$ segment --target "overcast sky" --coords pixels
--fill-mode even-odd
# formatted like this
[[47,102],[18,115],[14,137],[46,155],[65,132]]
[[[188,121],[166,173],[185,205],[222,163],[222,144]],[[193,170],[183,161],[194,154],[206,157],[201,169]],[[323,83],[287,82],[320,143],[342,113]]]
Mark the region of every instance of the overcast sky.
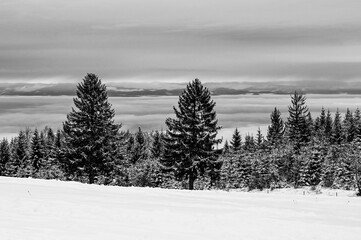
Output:
[[301,86],[313,84],[327,88],[335,85],[346,86],[360,85],[361,67],[361,1],[355,0],[216,0],[78,0],[0,0],[0,82],[77,82],[88,72],[95,72],[105,81],[188,81],[197,77],[204,81],[234,81],[252,83],[266,82],[273,83],[295,83]]

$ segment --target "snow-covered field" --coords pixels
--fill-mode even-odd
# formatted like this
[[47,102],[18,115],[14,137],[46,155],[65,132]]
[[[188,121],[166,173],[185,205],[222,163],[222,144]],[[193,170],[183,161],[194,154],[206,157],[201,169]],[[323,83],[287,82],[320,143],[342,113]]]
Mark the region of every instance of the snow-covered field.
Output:
[[18,240],[87,239],[154,239],[159,240],[184,239],[245,239],[249,240],[256,239],[318,239],[361,239],[361,198],[353,197],[353,192],[339,191],[331,191],[321,194],[317,194],[302,190],[287,190],[255,192],[195,191],[140,188],[128,188],[90,185],[72,182],[66,182],[0,177],[0,240],[14,239]]

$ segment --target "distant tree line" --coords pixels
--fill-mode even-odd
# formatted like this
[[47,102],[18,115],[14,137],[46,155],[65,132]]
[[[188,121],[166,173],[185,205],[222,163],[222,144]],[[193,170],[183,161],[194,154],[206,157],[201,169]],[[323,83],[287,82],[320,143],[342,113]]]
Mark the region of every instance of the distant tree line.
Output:
[[230,144],[226,142],[221,158],[222,163],[221,180],[222,188],[247,188],[251,189],[276,188],[291,186],[297,187],[306,186],[315,187],[319,185],[326,187],[349,189],[357,189],[361,194],[361,116],[358,108],[353,114],[348,108],[343,119],[337,109],[333,117],[329,110],[321,109],[320,115],[313,119],[306,105],[306,96],[296,92],[291,96],[291,104],[288,108],[288,117],[286,123],[282,120],[280,111],[275,108],[270,117],[271,122],[268,128],[266,139],[258,129],[256,137],[246,135],[243,143],[238,129],[234,131]]
[[106,87],[96,75],[88,73],[78,85],[74,102],[75,106],[67,116],[62,129],[55,132],[50,128],[21,130],[18,135],[10,140],[4,139],[0,142],[0,175],[5,176],[68,180],[108,185],[198,189],[234,189],[238,188],[255,189],[310,186],[314,187],[319,186],[344,189],[355,189],[361,194],[361,114],[358,108],[353,113],[348,108],[343,118],[338,110],[333,114],[323,108],[316,118],[312,117],[306,104],[306,98],[303,94],[296,92],[292,95],[287,118],[284,122],[279,110],[275,107],[270,116],[270,124],[265,137],[258,128],[256,136],[247,135],[243,138],[236,127],[230,142],[226,141],[222,150],[216,147],[222,141],[216,137],[219,127],[210,91],[197,79],[189,83],[179,97],[178,107],[174,107],[175,117],[166,119],[166,131],[145,132],[139,127],[135,133],[121,130],[121,125],[114,123],[115,112],[108,100]]

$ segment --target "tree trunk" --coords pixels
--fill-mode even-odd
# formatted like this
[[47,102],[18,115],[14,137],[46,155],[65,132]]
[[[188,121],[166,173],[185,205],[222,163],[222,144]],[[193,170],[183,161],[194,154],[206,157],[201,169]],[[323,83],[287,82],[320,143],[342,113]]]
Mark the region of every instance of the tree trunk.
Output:
[[90,170],[89,177],[88,175],[89,184],[93,184],[95,180],[95,175],[93,170]]
[[189,175],[189,184],[188,188],[189,190],[193,190],[194,188],[194,177],[192,169]]
[[356,170],[355,178],[357,189],[358,187],[358,192],[356,194],[357,196],[361,196],[361,179],[360,179],[358,166],[357,165]]

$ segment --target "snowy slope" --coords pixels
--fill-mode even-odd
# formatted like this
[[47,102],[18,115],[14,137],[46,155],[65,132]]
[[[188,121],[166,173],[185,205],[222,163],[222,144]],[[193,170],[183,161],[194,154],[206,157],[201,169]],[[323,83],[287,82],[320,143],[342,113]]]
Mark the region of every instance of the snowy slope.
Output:
[[72,182],[64,182],[0,177],[0,240],[14,239],[19,240],[84,239],[88,240],[93,239],[168,239],[245,239],[249,240],[256,239],[318,239],[361,239],[361,198],[351,197],[344,192],[337,197],[332,194],[313,195],[305,195],[300,191],[295,191],[257,192],[189,191],[142,188],[133,188],[111,187],[83,184]]

